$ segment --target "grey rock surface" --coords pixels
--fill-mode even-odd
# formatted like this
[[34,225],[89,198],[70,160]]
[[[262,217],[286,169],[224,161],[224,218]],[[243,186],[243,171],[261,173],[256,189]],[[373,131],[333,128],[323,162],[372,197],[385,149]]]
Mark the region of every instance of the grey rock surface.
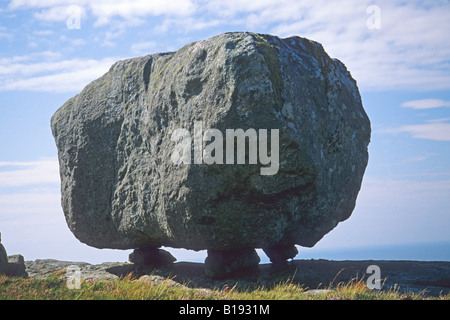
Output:
[[6,251],[3,245],[0,242],[0,274],[5,274],[7,271],[8,259]]
[[65,272],[66,268],[74,265],[79,266],[82,280],[91,279],[97,281],[112,281],[132,273],[141,282],[179,286],[186,286],[191,288],[214,289],[222,290],[225,286],[246,290],[263,286],[269,287],[288,282],[302,285],[305,289],[314,290],[308,293],[325,293],[314,289],[324,290],[336,288],[339,284],[362,279],[365,282],[371,274],[367,272],[368,267],[372,265],[379,266],[383,283],[382,290],[396,290],[403,292],[425,293],[425,297],[429,295],[434,296],[450,294],[450,261],[404,261],[382,260],[336,261],[320,259],[316,260],[293,260],[283,265],[265,264],[259,264],[256,271],[250,275],[236,275],[227,279],[212,279],[205,276],[205,267],[203,263],[177,262],[165,267],[144,269],[127,262],[107,262],[100,264],[91,264],[84,262],[74,262],[43,259],[33,261],[24,261],[30,278],[45,278],[51,275],[67,276]]
[[172,263],[177,260],[171,253],[165,250],[152,247],[147,247],[145,248],[139,248],[134,250],[129,256],[129,261],[139,266],[147,266],[151,265],[156,266],[167,265]]
[[[357,85],[342,62],[329,57],[319,43],[299,37],[281,39],[274,36],[243,32],[223,34],[187,45],[176,52],[155,54],[116,62],[105,75],[89,84],[77,95],[66,102],[52,117],[51,126],[58,150],[61,180],[62,204],[68,227],[80,241],[97,248],[131,249],[149,246],[193,249],[232,250],[297,245],[311,247],[340,222],[349,218],[354,208],[368,159],[367,147],[370,139],[370,122],[363,108]],[[279,129],[279,161],[276,175],[261,175],[262,162],[235,165],[225,164],[176,164],[170,160],[175,146],[170,136],[177,128],[185,128],[193,135],[195,122],[200,120],[204,131],[214,127],[225,135],[226,129]]]
[[66,276],[66,272],[68,268],[78,267],[80,271],[81,281],[88,279],[99,281],[107,281],[118,280],[120,276],[126,276],[129,272],[134,272],[135,268],[133,264],[122,262],[107,262],[100,264],[90,264],[85,262],[67,261],[61,261],[53,259],[39,259],[32,261],[25,261],[26,270],[30,278],[44,279],[52,275]]
[[7,276],[24,277],[28,277],[28,275],[26,271],[25,261],[23,256],[19,254],[14,255],[8,256],[8,263],[6,271]]
[[298,252],[297,248],[293,245],[290,245],[286,246],[277,246],[266,248],[263,249],[265,253],[269,258],[272,263],[284,263],[289,259],[293,259],[298,253]]

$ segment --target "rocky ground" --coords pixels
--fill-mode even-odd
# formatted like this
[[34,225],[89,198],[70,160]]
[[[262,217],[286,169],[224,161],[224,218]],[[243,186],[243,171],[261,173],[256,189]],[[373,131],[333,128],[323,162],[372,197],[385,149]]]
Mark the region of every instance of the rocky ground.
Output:
[[[335,286],[340,282],[346,282],[352,279],[366,279],[373,273],[366,273],[368,266],[375,265],[380,268],[383,285],[382,289],[397,288],[401,291],[421,293],[425,292],[429,295],[437,296],[441,293],[446,294],[450,292],[450,262],[398,261],[369,260],[365,261],[341,261],[317,260],[293,260],[282,266],[277,266],[270,264],[259,264],[258,269],[246,274],[239,274],[233,278],[222,280],[213,280],[205,277],[204,263],[177,262],[169,266],[157,268],[145,268],[136,266],[132,263],[120,262],[110,262],[94,265],[83,262],[73,262],[44,259],[45,260],[26,261],[25,266],[29,277],[45,277],[51,274],[65,275],[65,269],[71,265],[77,265],[80,269],[82,279],[91,278],[97,280],[113,280],[131,273],[142,281],[165,282],[174,285],[183,285],[191,287],[211,289],[237,285],[237,288],[251,289],[263,285],[268,286],[282,282],[290,281],[301,284],[310,290],[319,289],[326,289]],[[172,280],[167,280],[168,276]]]

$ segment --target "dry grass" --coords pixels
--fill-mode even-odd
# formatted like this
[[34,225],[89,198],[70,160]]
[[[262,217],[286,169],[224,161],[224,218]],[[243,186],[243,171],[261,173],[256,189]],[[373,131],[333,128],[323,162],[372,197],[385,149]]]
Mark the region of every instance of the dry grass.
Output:
[[45,279],[26,279],[14,277],[0,276],[0,300],[130,300],[422,300],[426,299],[437,300],[450,300],[450,294],[433,297],[424,294],[408,293],[400,293],[398,288],[387,290],[369,290],[362,279],[354,279],[345,283],[330,283],[327,289],[318,294],[311,294],[304,287],[289,280],[271,287],[261,286],[256,289],[246,290],[239,290],[235,287],[226,286],[222,288],[213,290],[207,289],[189,288],[185,286],[177,286],[169,285],[170,280],[160,284],[149,282],[134,281],[132,273],[115,281],[97,281],[90,279],[83,281],[80,289],[68,289],[61,269],[57,274],[50,276]]

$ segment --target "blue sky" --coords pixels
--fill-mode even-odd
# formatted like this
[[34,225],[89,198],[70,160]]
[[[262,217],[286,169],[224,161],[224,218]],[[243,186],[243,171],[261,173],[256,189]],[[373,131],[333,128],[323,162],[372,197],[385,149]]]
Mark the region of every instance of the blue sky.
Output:
[[[327,235],[311,250],[418,243],[450,242],[450,0],[425,1],[298,1],[294,0],[232,1],[201,0],[141,1],[1,0],[0,7],[0,230],[8,254],[22,253],[27,261],[42,258],[91,261],[126,260],[130,251],[97,250],[79,243],[67,228],[60,204],[57,152],[50,129],[50,117],[65,101],[79,92],[86,84],[102,75],[117,60],[156,52],[175,51],[188,43],[231,31],[248,31],[273,34],[282,37],[297,35],[320,42],[331,57],[341,59],[358,83],[364,106],[372,122],[372,136],[369,148],[369,163],[353,215]],[[203,260],[204,253],[174,250],[177,260]]]

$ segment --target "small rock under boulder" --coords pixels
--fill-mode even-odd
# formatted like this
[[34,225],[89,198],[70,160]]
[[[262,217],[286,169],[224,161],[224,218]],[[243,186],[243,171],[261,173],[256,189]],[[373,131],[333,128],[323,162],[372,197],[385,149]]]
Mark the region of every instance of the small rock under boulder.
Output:
[[289,259],[293,259],[298,253],[298,251],[295,245],[280,245],[271,247],[265,248],[262,249],[269,258],[272,263],[279,264],[284,264]]
[[133,263],[138,266],[153,266],[157,267],[158,266],[169,265],[176,261],[176,258],[171,255],[168,251],[154,247],[146,247],[140,248],[134,250],[129,256],[129,261]]

